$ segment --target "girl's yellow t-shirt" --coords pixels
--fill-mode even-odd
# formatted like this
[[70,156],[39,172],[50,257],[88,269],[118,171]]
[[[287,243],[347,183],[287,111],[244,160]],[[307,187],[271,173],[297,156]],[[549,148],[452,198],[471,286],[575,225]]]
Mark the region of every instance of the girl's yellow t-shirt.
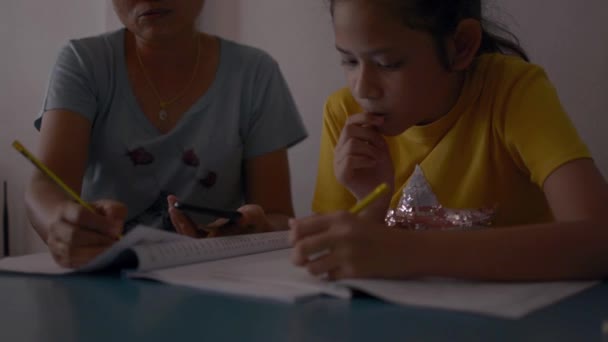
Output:
[[[415,126],[396,137],[386,137],[395,169],[395,191],[391,206],[395,207],[408,180],[416,165],[420,165],[432,189],[443,206],[456,209],[477,208],[496,208],[495,226],[545,222],[553,219],[542,189],[545,179],[562,164],[581,158],[590,158],[590,154],[561,105],[556,92],[541,67],[523,61],[517,57],[498,54],[486,54],[477,58],[467,75],[464,87],[456,104],[449,113],[437,121],[424,126]],[[317,180],[312,209],[317,213],[346,210],[357,201],[335,178],[333,166],[333,152],[347,117],[362,111],[348,89],[343,89],[330,96],[325,106]]]

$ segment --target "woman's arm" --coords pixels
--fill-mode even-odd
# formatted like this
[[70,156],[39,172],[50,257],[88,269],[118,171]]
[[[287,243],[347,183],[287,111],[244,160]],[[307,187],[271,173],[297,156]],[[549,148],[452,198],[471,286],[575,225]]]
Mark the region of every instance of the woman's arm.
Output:
[[256,157],[246,162],[246,202],[249,204],[255,204],[261,206],[266,213],[266,217],[270,224],[272,230],[282,230],[287,229],[287,220],[294,215],[291,193],[290,174],[287,151],[286,149],[279,149],[279,150]]
[[[40,132],[40,138],[38,152],[39,159],[61,179],[78,194],[81,190],[81,186],[88,155],[89,138],[91,129],[89,121],[79,114],[62,110],[53,110],[45,113]],[[57,214],[57,206],[69,199],[67,195],[44,174],[36,170],[33,175],[25,194],[25,199],[27,214],[32,224],[42,239],[46,241],[50,223]]]

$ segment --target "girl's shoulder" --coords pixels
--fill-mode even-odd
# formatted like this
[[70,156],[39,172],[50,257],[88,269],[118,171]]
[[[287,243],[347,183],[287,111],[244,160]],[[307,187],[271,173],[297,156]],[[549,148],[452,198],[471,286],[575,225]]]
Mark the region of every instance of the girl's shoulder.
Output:
[[485,54],[477,58],[473,66],[474,78],[475,82],[483,83],[484,88],[499,88],[510,89],[526,80],[530,78],[546,78],[546,73],[542,67],[533,63],[526,61],[518,56],[508,55],[497,53]]

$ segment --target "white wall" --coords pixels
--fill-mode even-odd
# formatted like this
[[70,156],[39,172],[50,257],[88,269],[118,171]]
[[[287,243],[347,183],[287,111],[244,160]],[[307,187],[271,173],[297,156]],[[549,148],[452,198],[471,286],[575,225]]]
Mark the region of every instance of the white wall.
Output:
[[[10,183],[13,250],[18,253],[39,249],[41,245],[26,223],[22,201],[23,186],[33,168],[10,148],[10,142],[17,137],[30,148],[36,146],[37,139],[31,122],[40,107],[49,71],[59,48],[68,38],[93,34],[118,27],[118,22],[114,16],[109,1],[27,0],[4,0],[0,14],[0,45],[5,48],[0,56],[0,158],[0,180],[8,179]],[[333,48],[333,37],[325,0],[208,0],[201,24],[203,28],[226,37],[260,47],[271,53],[279,62],[296,100],[310,134],[308,139],[290,152],[295,209],[299,215],[309,214],[316,173],[322,106],[327,95],[344,84],[336,53]],[[605,0],[553,0],[550,7],[545,0],[514,0],[507,2],[491,0],[492,12],[517,32],[536,63],[545,66],[581,134],[588,142],[604,174],[608,176],[608,151],[602,145],[604,133],[608,127],[608,95],[608,27],[603,24],[608,5]]]
[[290,151],[294,205],[298,215],[305,215],[311,212],[311,204],[315,183],[323,107],[326,97],[332,92],[344,86],[345,82],[338,55],[335,50],[330,16],[324,0],[257,0],[253,1],[242,0],[240,8],[241,16],[239,39],[244,42],[265,49],[278,61],[293,94],[309,133],[309,138]]
[[[603,138],[608,127],[608,27],[604,23],[608,10],[608,2],[604,0],[588,0],[584,1],[556,0],[549,2],[542,0],[513,0],[509,1],[489,0],[487,6],[490,14],[513,29],[529,52],[534,62],[543,65],[557,88],[565,108],[570,114],[581,135],[588,143],[604,175],[608,176],[608,149],[603,148],[607,141]],[[328,94],[345,84],[334,48],[329,15],[325,0],[233,0],[229,6],[239,3],[240,15],[239,40],[266,49],[279,61],[296,99],[310,134],[309,139],[294,149],[291,155],[295,210],[300,215],[309,213],[316,171],[323,101]]]
[[0,44],[3,48],[0,57],[0,131],[0,180],[8,180],[10,197],[11,245],[13,252],[20,253],[42,248],[40,240],[29,226],[23,210],[23,187],[33,168],[29,163],[15,152],[10,145],[14,139],[18,139],[33,151],[37,144],[37,137],[32,123],[41,106],[49,72],[60,47],[69,38],[99,33],[104,30],[104,1],[83,1],[61,0],[46,1],[36,0],[3,0],[0,15]]
[[499,19],[512,27],[514,32],[520,37],[524,46],[531,55],[532,61],[543,66],[556,86],[564,106],[590,148],[603,174],[608,178],[608,154],[606,134],[608,127],[608,26],[606,22],[608,15],[608,0],[587,0],[583,1],[563,0],[544,1],[540,0],[518,0],[506,1],[492,0],[491,8]]

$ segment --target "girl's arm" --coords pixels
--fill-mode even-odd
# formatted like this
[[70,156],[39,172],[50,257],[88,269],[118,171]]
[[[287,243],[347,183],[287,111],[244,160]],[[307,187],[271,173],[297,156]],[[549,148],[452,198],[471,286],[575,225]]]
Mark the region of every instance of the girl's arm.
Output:
[[491,229],[471,232],[424,232],[413,235],[415,248],[421,255],[415,259],[420,261],[419,272],[423,275],[435,275],[494,280],[540,280],[600,278],[608,276],[608,185],[591,159],[578,159],[563,165],[550,174],[544,183],[543,188],[556,222],[544,224]]
[[[345,213],[341,213],[312,217],[291,221],[291,240],[294,245],[293,260],[296,265],[304,266],[314,275],[328,274],[330,278],[403,278],[433,276],[483,280],[517,281],[603,278],[608,276],[608,192],[606,182],[590,159],[581,159],[563,165],[551,174],[543,186],[557,222],[511,227],[501,227],[472,231],[414,231],[389,228],[381,224]],[[310,258],[324,251],[329,252],[318,258]]]
[[510,281],[550,280],[569,279],[596,279],[608,276],[608,228],[604,220],[587,220],[572,222],[562,222],[464,232],[451,232],[431,231],[411,233],[410,240],[404,236],[404,241],[409,240],[407,245],[412,247],[411,253],[405,252],[412,261],[411,269],[403,275],[408,276],[442,276],[459,278]]

